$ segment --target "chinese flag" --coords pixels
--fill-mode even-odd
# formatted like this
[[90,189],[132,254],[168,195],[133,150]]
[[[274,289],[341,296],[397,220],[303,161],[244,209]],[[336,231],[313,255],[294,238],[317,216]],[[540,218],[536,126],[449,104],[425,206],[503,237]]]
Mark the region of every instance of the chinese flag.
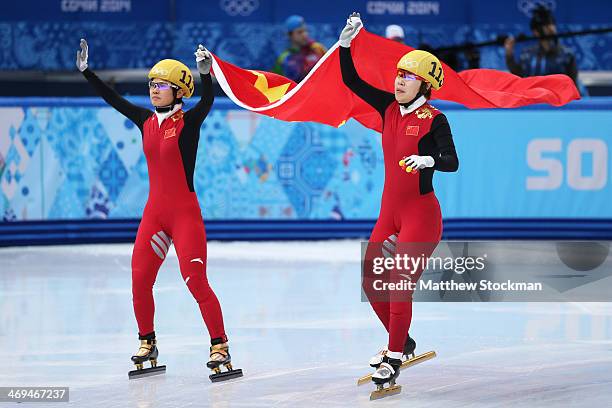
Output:
[[[382,121],[379,114],[344,85],[341,74],[338,47],[336,43],[322,58],[306,77],[298,84],[282,76],[268,72],[247,70],[237,67],[214,56],[213,61],[213,72],[225,93],[237,104],[246,109],[286,121],[313,122],[339,127],[350,118],[354,118],[365,126],[380,132],[382,128]],[[444,85],[439,91],[433,91],[432,98],[456,102],[473,109],[486,108],[512,108],[541,103],[560,106],[579,98],[579,94],[572,80],[567,75],[556,75],[522,78],[506,72],[488,69],[474,69],[457,73],[443,63],[445,76]],[[393,92],[397,60],[414,48],[377,36],[362,29],[351,45],[352,56],[358,73],[363,80],[378,88]]]

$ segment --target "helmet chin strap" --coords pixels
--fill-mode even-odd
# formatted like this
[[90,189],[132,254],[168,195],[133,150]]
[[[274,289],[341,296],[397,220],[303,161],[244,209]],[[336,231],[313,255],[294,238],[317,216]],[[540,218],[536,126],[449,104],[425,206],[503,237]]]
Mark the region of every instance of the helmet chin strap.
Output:
[[164,106],[157,106],[155,107],[155,111],[159,113],[163,113],[168,112],[172,110],[176,104],[176,99],[172,104]]
[[399,105],[405,107],[403,108],[407,108],[411,105],[419,98],[424,95],[420,90],[419,90],[414,98],[410,101],[406,103],[399,103]]

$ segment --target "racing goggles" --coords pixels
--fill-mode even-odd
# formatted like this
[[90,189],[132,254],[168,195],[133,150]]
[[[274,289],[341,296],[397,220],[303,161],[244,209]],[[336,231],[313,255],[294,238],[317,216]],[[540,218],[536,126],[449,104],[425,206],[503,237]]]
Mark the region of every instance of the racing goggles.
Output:
[[179,89],[179,87],[173,84],[166,82],[155,82],[151,79],[148,83],[148,87],[151,89],[157,89],[161,91],[168,90],[172,88],[177,89]]
[[417,75],[407,71],[402,70],[398,70],[397,73],[397,77],[410,81],[417,80],[426,81],[425,79]]

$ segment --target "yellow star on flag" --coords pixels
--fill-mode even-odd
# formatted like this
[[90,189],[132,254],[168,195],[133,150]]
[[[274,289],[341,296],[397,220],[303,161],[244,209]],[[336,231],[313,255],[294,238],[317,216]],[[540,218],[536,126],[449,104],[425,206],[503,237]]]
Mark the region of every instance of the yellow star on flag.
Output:
[[288,90],[290,83],[289,83],[269,88],[267,77],[263,74],[257,71],[249,70],[249,71],[257,76],[257,78],[253,86],[258,90],[267,98],[270,103],[274,102],[282,98]]

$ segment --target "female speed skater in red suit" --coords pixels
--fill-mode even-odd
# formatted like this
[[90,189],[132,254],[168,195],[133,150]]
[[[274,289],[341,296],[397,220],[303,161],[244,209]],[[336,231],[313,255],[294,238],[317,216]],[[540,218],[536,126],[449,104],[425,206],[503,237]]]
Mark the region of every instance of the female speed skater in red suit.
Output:
[[[99,79],[88,67],[88,47],[85,40],[81,40],[81,49],[77,54],[77,67],[99,95],[110,105],[129,119],[140,129],[149,175],[149,194],[137,235],[132,254],[132,285],[133,303],[141,344],[139,350],[132,358],[138,372],[143,370],[143,362],[150,361],[153,371],[156,367],[158,352],[154,326],[154,303],[152,290],[159,269],[173,242],[176,251],[183,280],[196,301],[211,338],[210,360],[206,365],[220,375],[220,364],[231,370],[229,348],[219,301],[208,282],[206,272],[206,238],[205,229],[193,183],[193,177],[201,125],[211,108],[214,99],[210,69],[213,61],[210,54],[201,44],[195,52],[197,66],[201,81],[201,98],[193,108],[187,111],[182,110],[182,98],[190,98],[194,92],[194,81],[189,68],[179,61],[168,59],[158,62],[149,73],[149,92],[154,111],[133,105]],[[224,379],[232,377],[223,373]]]
[[[340,36],[340,63],[343,80],[347,87],[376,110],[383,120],[382,143],[385,165],[385,179],[379,217],[372,232],[366,252],[364,264],[363,288],[375,312],[388,332],[388,346],[370,360],[370,365],[377,368],[371,379],[378,385],[396,381],[403,356],[412,354],[417,344],[408,335],[412,317],[412,290],[402,291],[388,290],[381,294],[374,289],[374,281],[381,278],[371,270],[375,258],[384,259],[389,253],[428,258],[440,241],[442,230],[442,220],[440,206],[433,190],[432,179],[434,171],[455,172],[458,168],[458,161],[449,124],[444,114],[428,103],[432,88],[438,90],[443,84],[443,72],[441,63],[433,54],[419,50],[412,50],[399,60],[396,72],[388,73],[395,75],[395,92],[391,93],[373,87],[360,78],[353,63],[350,46],[352,40],[363,26],[358,13],[352,13]],[[400,282],[403,278],[398,269],[391,269],[387,276],[388,282]],[[423,271],[423,267],[413,269],[410,280],[416,284]]]

